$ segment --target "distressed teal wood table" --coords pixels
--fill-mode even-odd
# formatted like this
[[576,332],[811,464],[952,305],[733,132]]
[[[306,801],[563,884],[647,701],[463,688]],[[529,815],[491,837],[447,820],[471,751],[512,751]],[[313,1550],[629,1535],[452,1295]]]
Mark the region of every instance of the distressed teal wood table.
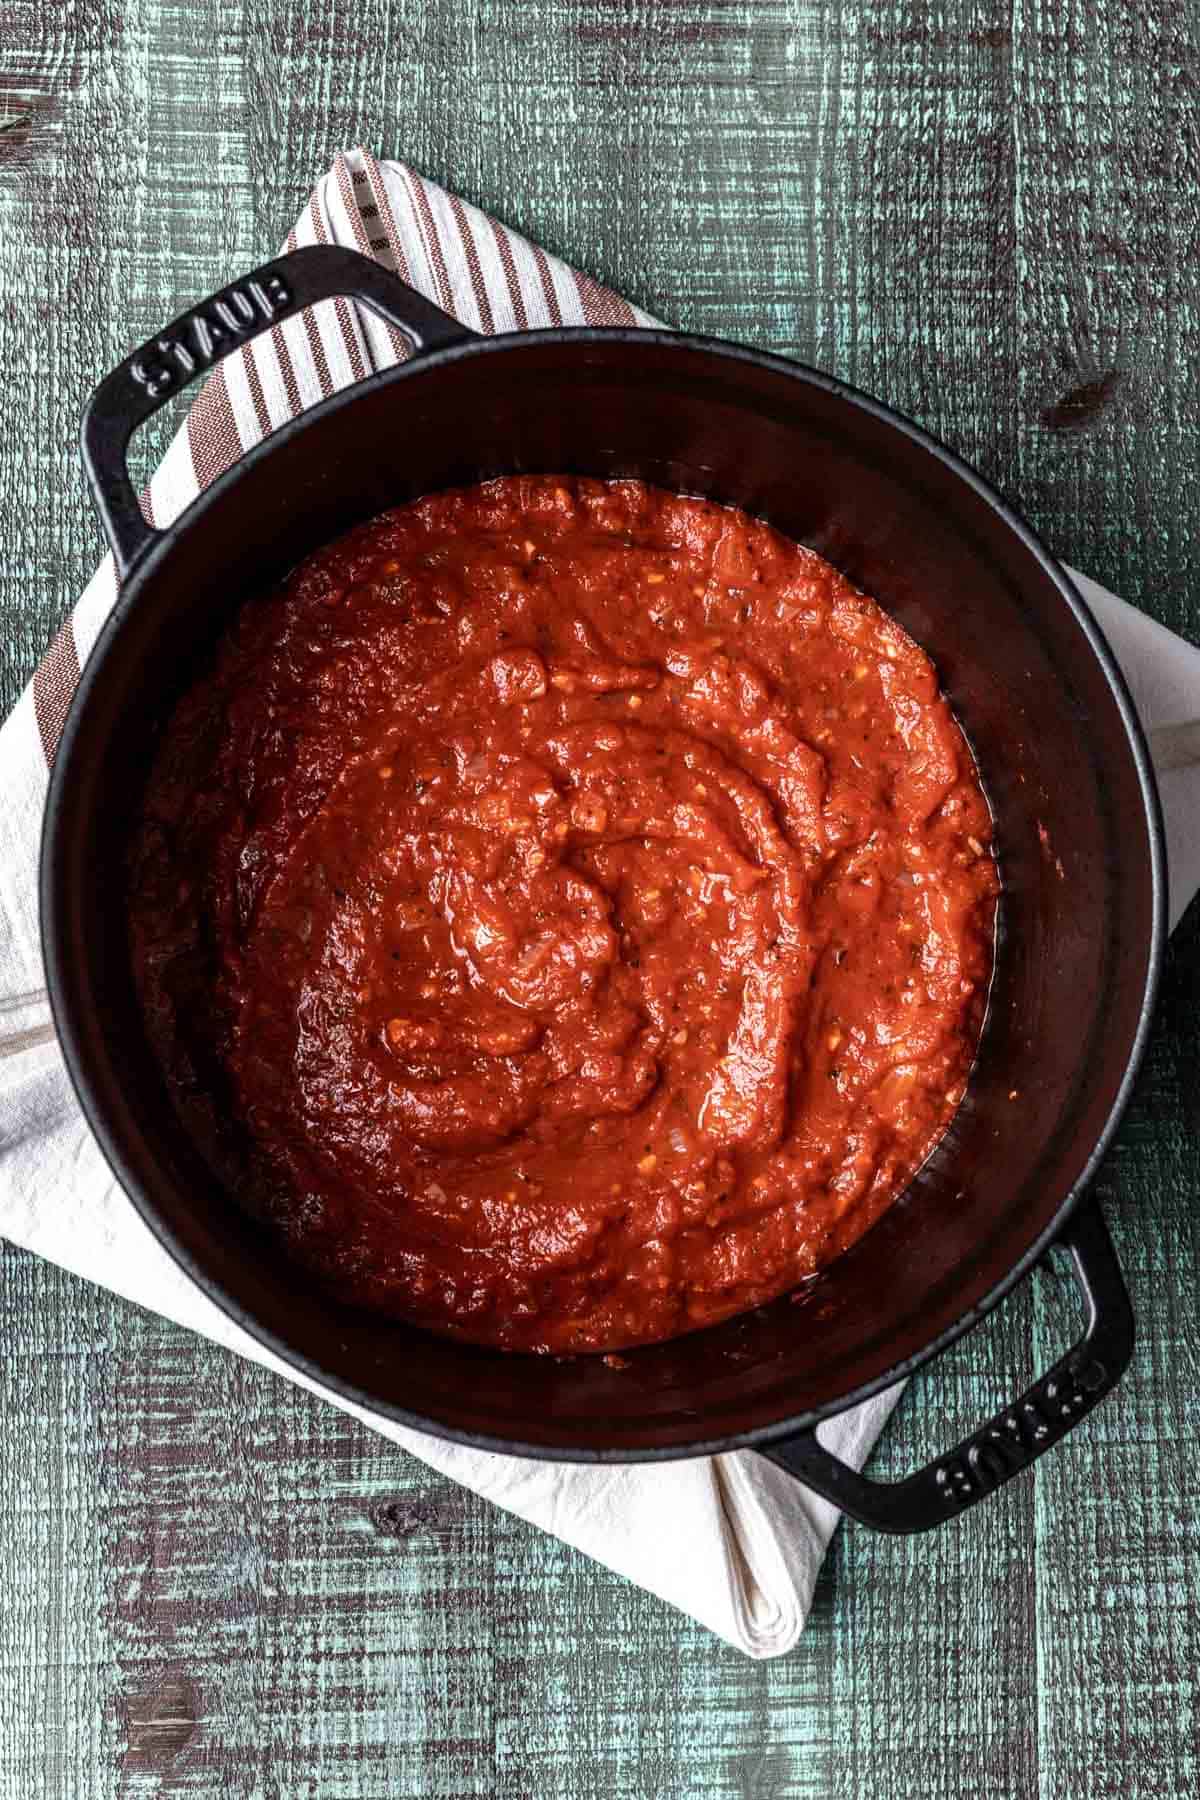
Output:
[[[772,346],[837,372],[914,415],[987,471],[1063,555],[1193,638],[1199,633],[1200,21],[1173,0],[871,0],[300,0],[0,1],[0,683],[10,704],[101,549],[74,455],[84,392],[131,342],[274,247],[337,145],[360,140],[414,162],[679,324]],[[440,1479],[310,1396],[19,1252],[0,1260],[0,1795],[18,1800],[123,1795],[609,1797],[1181,1796],[1200,1791],[1200,1550],[1197,1539],[1200,912],[1176,933],[1149,1064],[1101,1184],[1141,1323],[1136,1363],[1116,1395],[1036,1469],[953,1529],[908,1543],[843,1529],[824,1570],[807,1635],[789,1659],[754,1666],[637,1590]],[[885,1474],[946,1443],[1008,1396],[1068,1338],[1064,1288],[1044,1272],[906,1395],[878,1461]]]

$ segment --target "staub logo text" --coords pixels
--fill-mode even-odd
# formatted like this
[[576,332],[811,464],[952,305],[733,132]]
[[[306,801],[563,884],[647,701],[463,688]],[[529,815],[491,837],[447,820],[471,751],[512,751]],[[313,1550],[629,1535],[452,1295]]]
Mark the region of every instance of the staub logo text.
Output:
[[949,1507],[962,1507],[1022,1469],[1068,1429],[1099,1395],[1108,1381],[1107,1369],[1097,1358],[1084,1354],[1068,1360],[1068,1366],[1045,1378],[1009,1411],[996,1419],[953,1457],[938,1465],[935,1478]]
[[237,340],[249,336],[287,310],[291,303],[291,292],[280,274],[272,273],[231,287],[190,314],[172,331],[144,348],[130,364],[131,374],[154,399],[213,363]]

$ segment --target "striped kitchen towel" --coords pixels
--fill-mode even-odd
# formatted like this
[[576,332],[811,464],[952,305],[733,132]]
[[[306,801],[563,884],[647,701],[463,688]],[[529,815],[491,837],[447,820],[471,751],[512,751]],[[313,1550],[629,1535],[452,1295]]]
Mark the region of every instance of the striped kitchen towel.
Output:
[[[10,827],[0,871],[0,1234],[323,1393],[252,1340],[194,1287],[152,1237],[115,1182],[83,1123],[55,1044],[44,988],[37,929],[37,850],[47,777],[79,671],[117,594],[113,564],[107,559],[64,624],[0,736],[0,763]],[[557,1465],[481,1453],[420,1435],[329,1395],[325,1396],[433,1467],[544,1528],[676,1605],[752,1657],[778,1656],[796,1644],[810,1604],[817,1571],[838,1517],[834,1509],[752,1452],[650,1467]],[[404,166],[357,149],[340,154],[290,233],[285,248],[333,242],[375,257],[469,327],[483,333],[561,325],[654,324],[650,316]],[[241,454],[307,406],[405,355],[399,333],[343,298],[280,324],[229,358],[210,377],[148,486],[147,506],[154,523],[167,524]],[[1147,720],[1168,723],[1200,714],[1200,654],[1091,584],[1084,589],[1114,640]],[[1179,771],[1167,796],[1176,917],[1200,880],[1199,795],[1192,770]],[[861,1467],[896,1399],[895,1389],[824,1427],[822,1435],[842,1458]]]

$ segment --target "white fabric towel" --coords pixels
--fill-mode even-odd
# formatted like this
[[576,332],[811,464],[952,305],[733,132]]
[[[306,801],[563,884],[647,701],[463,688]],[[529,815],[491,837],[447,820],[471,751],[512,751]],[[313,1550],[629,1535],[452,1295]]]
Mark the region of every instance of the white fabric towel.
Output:
[[[39,1254],[324,1393],[259,1346],[193,1286],[156,1242],[110,1174],[78,1111],[54,1038],[45,994],[37,927],[36,863],[47,770],[78,669],[116,596],[111,562],[96,575],[0,734],[8,830],[0,863],[0,1234]],[[402,1428],[329,1394],[327,1398],[455,1480],[558,1536],[675,1605],[754,1658],[782,1655],[799,1639],[837,1511],[752,1452],[652,1466],[591,1467],[527,1461],[468,1450]],[[356,150],[342,154],[315,192],[286,244],[339,241],[374,255],[476,330],[495,331],[551,324],[651,323],[646,315],[406,168]],[[388,329],[345,302],[318,308],[314,329],[294,319],[229,360],[208,383],[150,485],[150,507],[158,524],[170,521],[231,461],[285,419],[340,386],[396,359],[398,344]],[[1200,716],[1200,652],[1083,577],[1076,578],[1120,658],[1147,726],[1166,726]],[[1200,768],[1169,773],[1163,781],[1171,862],[1173,924],[1200,883]],[[894,1389],[823,1428],[822,1437],[841,1458],[861,1468],[899,1393]]]

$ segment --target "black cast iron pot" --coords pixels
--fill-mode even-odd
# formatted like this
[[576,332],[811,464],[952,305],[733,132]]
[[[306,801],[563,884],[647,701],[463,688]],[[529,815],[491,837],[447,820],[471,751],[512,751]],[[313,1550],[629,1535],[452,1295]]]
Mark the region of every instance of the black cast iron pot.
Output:
[[[104,380],[84,419],[84,455],[124,585],[82,677],[53,770],[42,850],[41,905],[48,984],[63,1052],[91,1127],[137,1208],[174,1257],[224,1310],[288,1362],[340,1393],[412,1426],[491,1449],[574,1460],[649,1460],[756,1447],[870,1525],[908,1532],[954,1516],[1049,1447],[1116,1382],[1132,1351],[1131,1309],[1097,1203],[1082,1196],[1115,1129],[1145,1043],[1165,934],[1164,858],[1155,787],[1143,738],[1113,656],[1057,563],[977,475],[906,420],[830,378],[768,354],[662,331],[569,329],[478,339],[373,263],[345,250],[314,247],[281,259],[183,317]],[[825,1275],[808,1305],[783,1300],[702,1333],[632,1352],[621,1370],[592,1355],[559,1362],[467,1347],[333,1303],[220,1191],[177,1122],[143,1032],[127,957],[122,862],[130,820],[164,715],[239,603],[277,581],[297,560],[369,515],[434,490],[518,470],[635,477],[742,507],[822,554],[883,603],[930,653],[975,748],[995,812],[1004,894],[994,989],[978,1063],[953,1128],[899,1203]],[[145,525],[125,465],[130,433],[193,374],[284,315],[336,294],[353,296],[402,330],[413,358],[320,404],[246,455],[164,532]],[[814,1426],[925,1363],[986,1314],[1054,1242],[1070,1249],[1087,1314],[1083,1338],[1043,1379],[954,1452],[896,1485],[869,1483],[819,1446]]]

